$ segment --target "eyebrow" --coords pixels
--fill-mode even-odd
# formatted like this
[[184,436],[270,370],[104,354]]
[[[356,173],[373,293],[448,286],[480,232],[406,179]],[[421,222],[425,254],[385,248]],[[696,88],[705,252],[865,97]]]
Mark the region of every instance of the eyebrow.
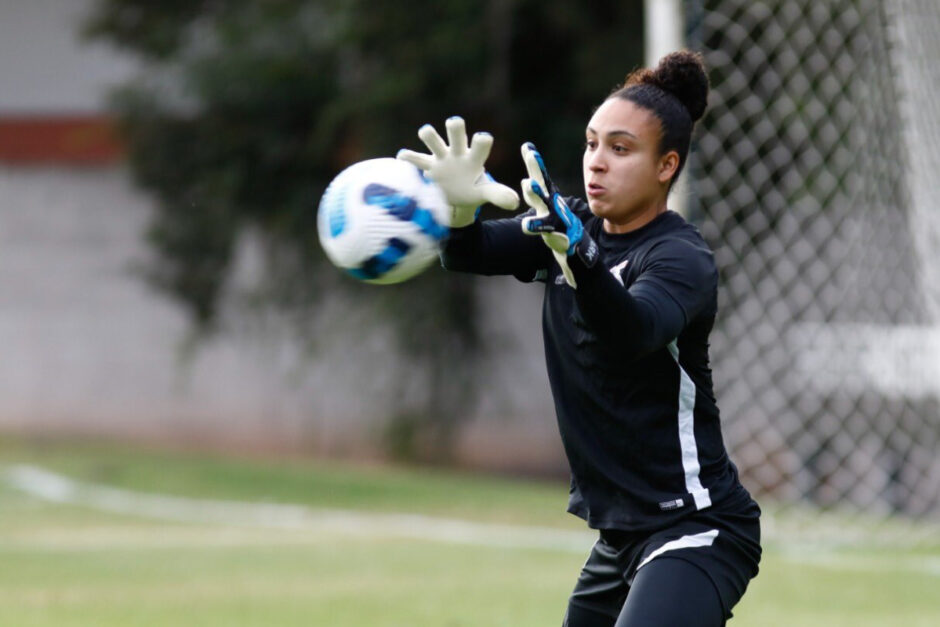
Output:
[[[639,138],[636,135],[628,131],[624,130],[614,130],[607,133],[607,137],[616,136],[626,136],[635,140]],[[589,126],[586,129],[587,131],[596,135],[597,133],[594,129]]]

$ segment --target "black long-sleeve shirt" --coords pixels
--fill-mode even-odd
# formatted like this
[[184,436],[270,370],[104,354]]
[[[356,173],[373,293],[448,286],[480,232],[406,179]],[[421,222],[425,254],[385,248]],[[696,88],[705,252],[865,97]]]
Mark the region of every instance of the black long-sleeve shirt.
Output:
[[523,281],[544,280],[543,330],[547,366],[560,432],[572,473],[569,511],[587,520],[590,527],[602,529],[645,530],[665,527],[690,513],[716,504],[737,509],[752,502],[724,449],[708,358],[708,338],[717,312],[717,272],[711,252],[698,231],[677,214],[668,210],[640,229],[624,234],[608,234],[582,199],[565,198],[600,249],[599,262],[587,268],[576,254],[568,257],[578,288],[569,287],[552,255],[540,238],[522,233],[519,218],[486,221],[453,231],[441,257],[446,269],[488,275],[509,274]]

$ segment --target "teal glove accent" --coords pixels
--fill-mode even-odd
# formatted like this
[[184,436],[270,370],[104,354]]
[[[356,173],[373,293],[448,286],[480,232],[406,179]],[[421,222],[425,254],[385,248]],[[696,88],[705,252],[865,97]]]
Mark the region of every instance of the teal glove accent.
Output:
[[551,209],[548,215],[537,215],[524,218],[522,227],[524,232],[531,235],[542,235],[552,233],[559,234],[564,233],[568,245],[565,251],[567,256],[574,254],[577,245],[582,239],[584,234],[582,221],[570,210],[565,201],[557,192],[550,194],[541,188],[538,182],[530,180],[529,185],[532,193],[538,196],[547,207]]
[[591,267],[596,261],[598,254],[597,246],[583,228],[582,222],[569,208],[548,174],[544,161],[534,145],[528,142],[522,146],[522,155],[529,178],[522,180],[522,191],[526,204],[532,208],[533,212],[522,219],[522,231],[530,235],[540,235],[551,250],[568,284],[574,288],[578,287],[567,258],[577,252],[586,266]]

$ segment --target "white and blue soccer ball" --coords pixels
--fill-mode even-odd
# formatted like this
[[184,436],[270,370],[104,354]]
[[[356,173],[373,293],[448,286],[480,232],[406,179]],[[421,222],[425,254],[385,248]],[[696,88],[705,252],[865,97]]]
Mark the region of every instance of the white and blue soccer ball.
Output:
[[318,231],[321,244],[330,261],[356,278],[369,283],[384,284],[398,283],[409,279],[422,272],[438,258],[441,246],[449,231],[450,210],[442,190],[412,164],[391,158],[378,158],[355,163],[339,173],[329,185],[321,199],[318,212]]

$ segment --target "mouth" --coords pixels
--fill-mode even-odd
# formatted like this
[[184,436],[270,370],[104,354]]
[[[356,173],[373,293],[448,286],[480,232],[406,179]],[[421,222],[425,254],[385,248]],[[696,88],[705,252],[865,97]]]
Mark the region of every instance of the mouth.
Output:
[[606,188],[594,182],[588,184],[586,189],[588,197],[594,198],[602,196],[606,192]]

